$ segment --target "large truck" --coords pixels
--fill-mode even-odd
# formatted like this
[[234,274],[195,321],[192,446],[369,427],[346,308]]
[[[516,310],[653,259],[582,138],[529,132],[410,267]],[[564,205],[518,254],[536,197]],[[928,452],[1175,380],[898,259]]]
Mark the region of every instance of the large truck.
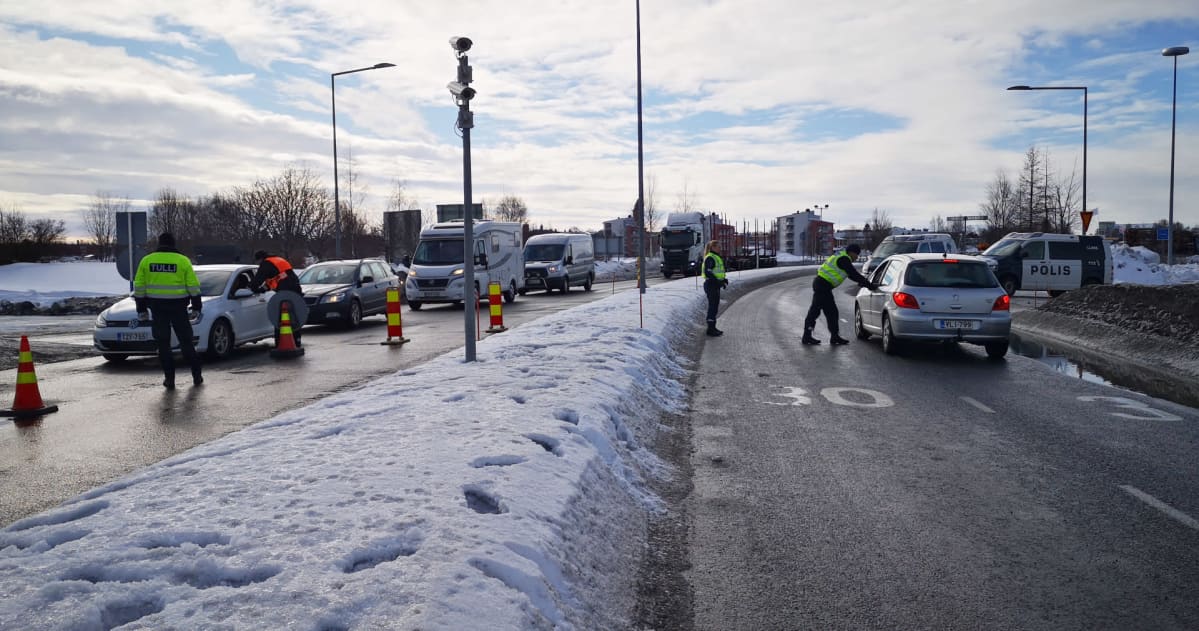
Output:
[[693,275],[700,273],[706,243],[713,238],[715,225],[718,220],[716,213],[688,212],[677,212],[668,214],[665,227],[661,230],[660,239],[662,254],[661,270],[664,277],[670,279],[674,274]]

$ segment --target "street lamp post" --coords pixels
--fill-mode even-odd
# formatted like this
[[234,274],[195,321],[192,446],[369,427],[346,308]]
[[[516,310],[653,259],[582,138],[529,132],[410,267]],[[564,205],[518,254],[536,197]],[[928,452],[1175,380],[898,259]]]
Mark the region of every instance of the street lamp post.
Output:
[[645,228],[644,215],[645,211],[643,141],[641,60],[641,44],[640,1],[636,0],[635,4],[636,12],[636,50],[637,72],[637,126],[638,148],[638,200],[636,206],[636,218],[638,229],[638,286],[640,294],[645,294],[647,289],[645,262]]
[[1082,211],[1089,210],[1087,203],[1087,130],[1088,108],[1088,90],[1087,86],[1056,86],[1032,87],[1025,85],[1017,85],[1006,88],[1011,91],[1054,90],[1081,90],[1084,94],[1084,117],[1083,172]]
[[1177,58],[1189,53],[1189,48],[1184,46],[1165,48],[1161,55],[1173,58],[1173,87],[1170,168],[1169,212],[1168,221],[1167,265],[1174,265],[1173,248],[1173,234],[1174,222],[1173,218],[1174,202],[1174,182],[1175,148],[1176,105],[1177,87]]
[[456,127],[462,132],[463,146],[463,192],[464,196],[463,217],[463,292],[465,345],[465,362],[476,362],[476,323],[479,295],[475,288],[474,268],[476,263],[474,245],[470,131],[473,127],[473,114],[470,110],[470,102],[476,95],[475,89],[468,86],[473,80],[473,71],[466,53],[473,47],[472,39],[455,35],[448,40],[458,60],[456,80],[448,83],[447,87],[459,109]]
[[333,133],[334,181],[335,203],[335,258],[341,258],[341,231],[337,153],[336,118],[335,91],[335,81],[336,76],[376,69],[394,67],[395,64],[384,62],[367,67],[333,73],[330,77]]

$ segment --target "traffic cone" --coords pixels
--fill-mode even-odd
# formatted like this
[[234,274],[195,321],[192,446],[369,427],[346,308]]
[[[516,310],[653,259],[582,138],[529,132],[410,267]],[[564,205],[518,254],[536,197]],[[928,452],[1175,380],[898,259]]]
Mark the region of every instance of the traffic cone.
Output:
[[389,288],[387,291],[386,313],[387,317],[387,340],[379,344],[384,345],[401,345],[411,340],[402,336],[401,308],[400,294],[398,288]]
[[501,286],[498,282],[489,283],[489,294],[490,328],[485,331],[489,333],[495,333],[502,332],[507,330],[503,323],[502,310],[502,304],[503,300]]
[[14,402],[11,410],[0,410],[0,416],[9,416],[19,419],[35,417],[54,412],[58,410],[58,405],[46,406],[41,397],[37,383],[30,346],[26,336],[22,336],[19,349],[19,360]]
[[279,340],[275,348],[270,351],[271,358],[281,358],[288,359],[298,357],[304,355],[305,349],[301,347],[297,347],[295,343],[291,323],[291,318],[289,310],[290,303],[283,301],[280,305],[280,329]]

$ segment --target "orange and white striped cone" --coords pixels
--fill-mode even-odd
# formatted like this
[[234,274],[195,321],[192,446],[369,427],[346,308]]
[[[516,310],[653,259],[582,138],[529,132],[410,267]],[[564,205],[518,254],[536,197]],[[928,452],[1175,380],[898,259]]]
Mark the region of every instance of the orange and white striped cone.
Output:
[[271,358],[281,358],[288,359],[298,357],[305,354],[305,349],[295,344],[289,309],[290,303],[286,302],[282,302],[280,306],[280,329],[279,340],[276,347],[270,351]]
[[387,340],[379,344],[385,345],[400,345],[410,341],[408,338],[403,337],[402,330],[401,309],[400,290],[397,288],[389,288],[387,291],[386,314],[387,318]]
[[58,405],[45,406],[39,390],[30,347],[27,336],[22,336],[20,341],[18,370],[13,407],[9,410],[0,410],[0,416],[10,416],[16,419],[24,419],[39,416],[57,411]]
[[497,282],[489,283],[489,296],[490,328],[485,331],[489,333],[495,333],[502,332],[507,330],[503,323],[502,310],[502,305],[503,301],[501,285]]

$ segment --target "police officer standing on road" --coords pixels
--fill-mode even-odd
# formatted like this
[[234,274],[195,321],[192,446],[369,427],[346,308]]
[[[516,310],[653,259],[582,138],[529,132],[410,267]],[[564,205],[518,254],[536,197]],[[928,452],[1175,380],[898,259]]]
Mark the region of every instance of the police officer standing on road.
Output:
[[856,244],[851,244],[842,252],[836,252],[821,265],[813,282],[813,299],[805,320],[802,343],[806,345],[816,345],[822,342],[813,337],[812,333],[822,310],[831,336],[830,342],[834,345],[848,345],[849,341],[839,336],[839,316],[833,293],[833,289],[839,286],[847,277],[860,285],[874,290],[878,287],[861,275],[853,265],[862,248]]
[[[268,254],[265,250],[258,250],[254,255],[254,260],[259,263],[259,267],[249,284],[254,293],[262,293],[268,290],[279,292],[286,291],[302,296],[302,288],[299,280],[293,268],[287,260],[280,256]],[[296,345],[301,346],[300,326],[292,326],[293,338]],[[275,327],[275,341],[278,345],[280,331],[277,321]]]
[[201,315],[202,305],[200,286],[190,260],[175,248],[175,240],[171,232],[163,232],[158,238],[158,248],[141,259],[134,280],[134,297],[139,319],[144,321],[152,316],[152,334],[157,344],[159,357],[164,376],[164,387],[172,390],[175,386],[175,368],[171,342],[172,330],[179,343],[180,351],[191,367],[194,386],[203,384],[200,359],[194,348],[193,334],[188,307],[190,301],[191,311],[197,316]]
[[716,328],[717,313],[719,304],[721,289],[727,287],[728,283],[726,276],[724,260],[719,251],[719,244],[715,239],[707,243],[703,260],[704,290],[708,299],[707,322],[707,328],[706,335],[711,336],[719,336],[724,333]]

